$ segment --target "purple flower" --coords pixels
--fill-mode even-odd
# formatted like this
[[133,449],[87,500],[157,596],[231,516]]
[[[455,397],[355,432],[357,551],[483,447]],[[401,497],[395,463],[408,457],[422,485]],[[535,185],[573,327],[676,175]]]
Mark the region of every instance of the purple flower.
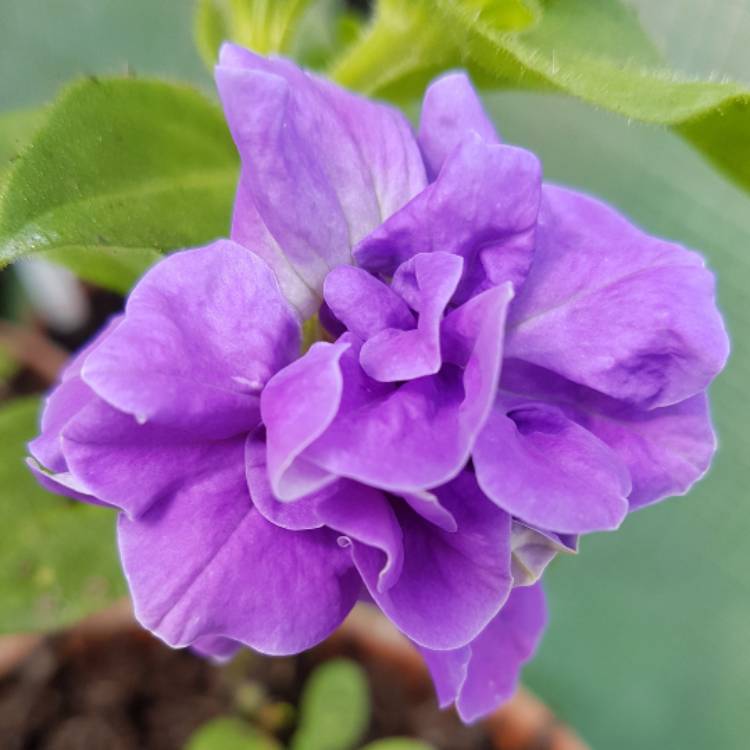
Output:
[[[464,74],[439,78],[427,91],[417,138],[397,111],[347,93],[285,61],[263,59],[237,47],[224,46],[217,72],[218,88],[243,163],[230,239],[172,255],[150,270],[133,290],[124,312],[68,368],[46,405],[30,465],[45,487],[117,509],[120,552],[139,621],[166,642],[224,658],[241,643],[268,654],[296,653],[319,642],[338,626],[359,598],[374,602],[424,654],[443,706],[453,703],[469,722],[512,695],[520,668],[537,646],[546,617],[539,576],[557,551],[575,551],[579,534],[617,528],[629,511],[685,491],[707,470],[715,445],[704,392],[727,358],[728,342],[714,299],[714,280],[696,253],[643,233],[603,203],[568,189],[542,184],[540,164],[530,152],[501,144]],[[319,339],[302,353],[302,322]]]

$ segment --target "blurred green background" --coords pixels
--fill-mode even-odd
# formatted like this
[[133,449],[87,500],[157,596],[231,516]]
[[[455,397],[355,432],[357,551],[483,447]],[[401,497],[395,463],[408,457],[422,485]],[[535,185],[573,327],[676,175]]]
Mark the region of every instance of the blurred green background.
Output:
[[[750,397],[743,391],[750,382],[750,195],[731,186],[680,139],[664,130],[632,123],[554,95],[502,93],[487,98],[504,140],[534,149],[542,158],[548,179],[584,188],[611,201],[651,232],[677,239],[704,252],[719,277],[720,303],[727,316],[733,343],[733,357],[712,392],[721,448],[710,475],[694,492],[631,517],[617,534],[587,537],[577,558],[557,561],[547,576],[552,622],[538,658],[525,672],[525,681],[598,750],[630,750],[634,748],[743,750],[750,746],[750,543],[750,457]],[[72,76],[89,73],[135,71],[194,81],[208,91],[212,85],[195,51],[191,35],[192,1],[179,0],[0,0],[0,112],[47,101]],[[643,23],[673,67],[690,74],[728,76],[750,83],[750,0],[631,0]]]

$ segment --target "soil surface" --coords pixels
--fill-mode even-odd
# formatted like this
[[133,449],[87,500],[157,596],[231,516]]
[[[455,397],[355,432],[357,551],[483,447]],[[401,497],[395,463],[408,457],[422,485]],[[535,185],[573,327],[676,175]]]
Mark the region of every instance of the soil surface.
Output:
[[218,667],[185,650],[172,650],[133,625],[112,631],[69,633],[45,638],[24,660],[0,680],[0,749],[14,750],[179,750],[193,731],[204,722],[221,714],[251,715],[283,740],[291,733],[301,686],[314,665],[327,657],[344,655],[360,660],[368,670],[373,704],[373,715],[368,739],[397,735],[419,736],[443,749],[492,748],[487,731],[479,726],[463,727],[452,712],[439,712],[430,688],[421,675],[367,653],[345,635],[309,653],[291,658],[268,658],[245,651],[228,664]]

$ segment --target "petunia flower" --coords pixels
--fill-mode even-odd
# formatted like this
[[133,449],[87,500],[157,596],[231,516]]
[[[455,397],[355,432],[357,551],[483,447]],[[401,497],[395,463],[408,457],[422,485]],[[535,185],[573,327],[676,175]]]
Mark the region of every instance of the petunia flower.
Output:
[[579,534],[618,528],[628,512],[687,490],[707,469],[716,446],[704,392],[727,358],[728,342],[714,299],[714,281],[699,255],[673,243],[648,236],[608,206],[581,193],[542,183],[540,163],[529,151],[502,144],[466,76],[457,72],[436,80],[426,92],[417,136],[396,110],[348,93],[282,59],[266,59],[227,44],[216,71],[219,92],[242,163],[230,239],[168,256],[134,287],[123,314],[71,363],[45,405],[40,436],[30,444],[32,469],[46,487],[81,500],[116,507],[122,561],[139,622],[169,644],[224,658],[242,644],[268,654],[295,654],[321,641],[336,628],[359,599],[374,603],[425,656],[443,706],[455,703],[463,720],[472,721],[512,696],[521,666],[535,650],[547,617],[539,576],[557,552],[575,552]]

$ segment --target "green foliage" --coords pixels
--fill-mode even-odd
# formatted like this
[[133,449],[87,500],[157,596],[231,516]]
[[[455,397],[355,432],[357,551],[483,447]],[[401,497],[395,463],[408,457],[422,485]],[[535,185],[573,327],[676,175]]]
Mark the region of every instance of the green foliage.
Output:
[[216,61],[220,44],[227,40],[241,44],[260,54],[283,53],[288,52],[292,44],[297,25],[309,0],[198,0],[196,11],[194,32],[198,48],[207,66],[211,69]]
[[532,6],[515,0],[380,0],[374,22],[358,44],[348,50],[332,69],[332,74],[344,84],[367,93],[400,98],[414,94],[435,72],[453,66],[469,67],[483,85],[562,92],[634,120],[669,126],[699,149],[712,162],[748,190],[750,184],[750,90],[737,83],[690,80],[665,68],[633,13],[618,0],[540,0]]
[[69,501],[50,495],[38,486],[24,463],[25,444],[37,433],[38,399],[23,399],[3,404],[0,410],[0,486],[3,492],[0,507],[0,525],[3,530],[3,542],[0,548],[0,632],[13,632],[57,628],[71,623],[111,602],[125,592],[114,541],[114,514],[108,510]]
[[227,717],[220,717],[206,723],[193,734],[187,744],[184,750],[280,750],[281,746],[274,739],[248,724],[238,719]]
[[53,252],[55,260],[68,265],[85,278],[122,292],[164,251],[196,245],[227,233],[238,168],[236,153],[219,109],[192,88],[162,82],[117,78],[99,80],[91,78],[72,85],[52,107],[45,122],[10,169],[0,204],[0,266],[30,252]]
[[4,113],[0,115],[0,189],[8,170],[23,148],[44,119],[45,114],[44,110],[21,110],[16,112]]
[[291,742],[291,750],[351,750],[364,735],[370,720],[370,699],[367,678],[362,668],[354,662],[346,659],[339,659],[324,663],[315,670],[306,684],[300,703],[300,715],[299,726]]

